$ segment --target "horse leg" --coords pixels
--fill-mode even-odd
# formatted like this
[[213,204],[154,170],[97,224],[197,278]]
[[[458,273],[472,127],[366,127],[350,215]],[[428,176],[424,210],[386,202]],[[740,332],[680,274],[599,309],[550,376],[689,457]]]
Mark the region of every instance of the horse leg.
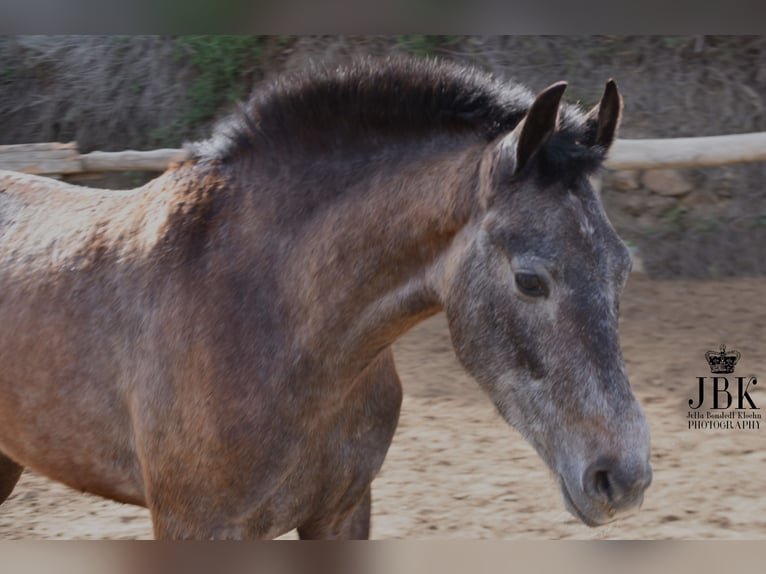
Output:
[[[316,508],[311,519],[297,528],[301,539],[368,539],[370,534],[371,482],[379,471],[392,440],[397,425],[402,398],[401,382],[396,371],[392,351],[388,349],[380,355],[357,379],[354,386],[360,393],[354,406],[345,413],[344,421],[354,432],[346,430],[336,442],[344,444],[344,452],[335,460],[334,467],[356,467],[344,480],[351,480],[353,487],[322,508]],[[335,492],[336,483],[331,482],[325,486],[328,492]],[[358,426],[354,428],[354,420]]]
[[19,465],[1,453],[0,454],[0,505],[10,496],[23,471],[23,467]]
[[333,539],[356,540],[365,540],[369,538],[371,509],[371,489],[369,485],[357,506],[351,511],[340,517],[326,516],[319,520],[298,527],[298,533],[301,539]]

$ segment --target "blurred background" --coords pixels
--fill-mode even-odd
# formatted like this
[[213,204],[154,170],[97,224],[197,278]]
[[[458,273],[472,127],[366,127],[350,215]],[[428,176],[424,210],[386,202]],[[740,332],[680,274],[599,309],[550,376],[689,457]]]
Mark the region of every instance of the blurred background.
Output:
[[[565,97],[589,107],[599,99],[605,80],[615,78],[625,99],[621,138],[673,138],[766,131],[766,36],[455,36],[398,35],[392,36],[21,36],[0,38],[0,144],[76,141],[81,152],[179,147],[186,141],[206,137],[214,123],[265,78],[307,65],[310,61],[341,62],[362,54],[408,53],[423,57],[437,57],[471,64],[527,85],[536,91],[562,78],[570,83]],[[654,277],[715,278],[760,275],[766,270],[762,246],[766,238],[766,164],[735,164],[726,167],[651,171],[606,171],[603,182],[604,202],[610,218],[624,239],[641,252],[647,272]],[[131,188],[157,174],[129,172],[84,184]]]

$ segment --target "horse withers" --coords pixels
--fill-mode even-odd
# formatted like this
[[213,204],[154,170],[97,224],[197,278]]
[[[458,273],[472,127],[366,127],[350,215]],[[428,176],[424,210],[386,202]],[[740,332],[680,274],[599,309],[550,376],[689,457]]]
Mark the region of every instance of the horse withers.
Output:
[[89,190],[33,176],[2,172],[0,187],[0,501],[10,494],[24,466],[83,491],[149,508],[157,538],[267,538],[297,528],[302,538],[368,538],[371,482],[381,466],[397,425],[402,393],[390,345],[418,322],[444,309],[457,356],[507,421],[523,434],[556,476],[567,508],[587,525],[600,525],[640,506],[651,475],[648,425],[629,387],[617,338],[618,300],[630,269],[629,252],[612,228],[589,181],[612,144],[621,114],[621,98],[610,80],[599,104],[589,113],[560,102],[566,84],[556,83],[535,97],[525,89],[460,66],[423,60],[392,59],[286,76],[267,83],[210,139],[190,147],[190,158],[141,188],[128,191]]

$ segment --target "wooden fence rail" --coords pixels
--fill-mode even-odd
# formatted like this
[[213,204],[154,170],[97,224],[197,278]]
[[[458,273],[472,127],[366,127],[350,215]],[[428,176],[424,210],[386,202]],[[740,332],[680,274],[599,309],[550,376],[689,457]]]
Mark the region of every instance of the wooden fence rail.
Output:
[[766,161],[766,132],[744,134],[687,138],[665,139],[617,140],[610,152],[606,166],[612,169],[651,169],[719,166],[728,164]]
[[[717,166],[738,163],[766,161],[766,132],[757,133],[704,137],[668,139],[617,140],[605,165],[611,169],[649,169]],[[125,171],[164,171],[170,163],[185,159],[187,151],[180,149],[162,149],[147,151],[95,152],[80,154],[75,143],[42,143],[38,144],[0,145],[0,168],[43,175],[67,175],[94,172]]]
[[183,160],[187,153],[181,149],[160,149],[148,151],[138,151],[130,150],[118,152],[106,152],[96,151],[80,155],[76,142],[69,143],[49,143],[10,145],[0,145],[0,169],[4,169],[40,175],[66,175],[120,171],[164,171],[172,162]]

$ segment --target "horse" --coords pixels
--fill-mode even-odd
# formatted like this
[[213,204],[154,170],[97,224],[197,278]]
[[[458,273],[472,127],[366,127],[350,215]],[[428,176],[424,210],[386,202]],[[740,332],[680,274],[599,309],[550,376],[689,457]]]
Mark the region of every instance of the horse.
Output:
[[0,173],[0,502],[9,496],[24,467],[76,489],[149,509],[156,539],[269,539],[296,529],[301,538],[369,538],[372,484],[394,435],[403,396],[391,344],[420,321],[444,310],[456,356],[506,420],[531,444],[555,476],[565,507],[587,526],[600,526],[639,508],[651,478],[649,426],[628,382],[618,338],[619,297],[632,265],[628,250],[610,223],[588,178],[602,166],[622,117],[622,97],[611,79],[591,111],[561,101],[567,83],[558,82],[538,93],[470,67],[433,60],[390,57],[292,72],[263,83],[207,140],[187,145],[187,156],[141,188],[120,191],[88,189],[32,175]]

